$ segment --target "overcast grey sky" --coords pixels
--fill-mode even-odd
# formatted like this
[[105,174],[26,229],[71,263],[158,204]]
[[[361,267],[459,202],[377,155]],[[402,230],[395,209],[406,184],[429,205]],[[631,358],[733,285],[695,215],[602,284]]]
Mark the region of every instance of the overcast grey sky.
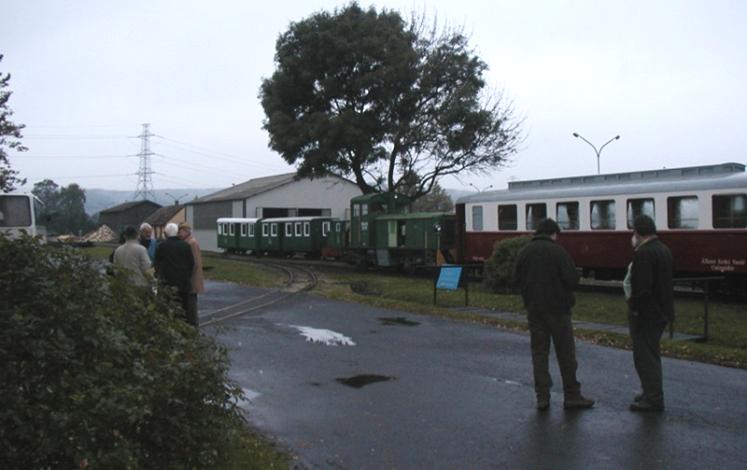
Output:
[[[31,150],[11,157],[11,163],[31,184],[47,177],[64,186],[74,181],[86,188],[136,189],[140,141],[141,123],[151,123],[151,150],[162,155],[152,158],[154,188],[223,187],[255,177],[294,170],[267,147],[268,136],[261,128],[264,115],[257,97],[261,79],[272,75],[275,40],[291,24],[316,12],[346,5],[346,1],[277,1],[259,2],[219,0],[121,1],[4,0],[0,12],[0,53],[5,55],[0,71],[12,73],[10,103],[16,123],[26,123],[24,142]],[[525,117],[526,142],[510,166],[487,176],[448,177],[440,183],[446,188],[504,188],[508,179],[533,179],[596,173],[596,157],[590,146],[571,136],[575,130],[598,146],[619,133],[622,137],[605,148],[600,162],[603,173],[728,162],[747,163],[747,90],[747,2],[740,0],[557,0],[459,0],[381,1],[358,3],[399,10],[407,17],[414,10],[465,28],[478,55],[489,65],[488,83],[513,101],[517,113]]]

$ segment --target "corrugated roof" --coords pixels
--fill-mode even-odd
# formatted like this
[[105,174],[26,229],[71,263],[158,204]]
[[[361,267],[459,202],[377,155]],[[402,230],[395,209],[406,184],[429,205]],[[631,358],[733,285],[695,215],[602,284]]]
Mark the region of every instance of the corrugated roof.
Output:
[[247,181],[202,197],[195,200],[191,201],[186,205],[232,200],[245,199],[253,196],[276,188],[295,181],[296,173],[283,174],[252,179]]
[[100,214],[108,213],[119,212],[127,210],[131,208],[142,204],[147,203],[154,205],[160,208],[161,206],[153,201],[147,200],[141,200],[137,201],[133,201],[122,203],[118,205],[111,207],[101,211]]
[[170,221],[178,212],[185,207],[182,205],[171,205],[162,207],[145,219],[145,222],[153,226],[160,225],[164,225]]

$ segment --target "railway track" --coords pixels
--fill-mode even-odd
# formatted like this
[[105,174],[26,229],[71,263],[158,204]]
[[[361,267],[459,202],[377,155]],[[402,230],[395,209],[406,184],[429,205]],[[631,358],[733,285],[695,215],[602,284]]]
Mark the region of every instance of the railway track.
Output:
[[226,258],[239,260],[265,266],[279,271],[285,274],[286,278],[281,289],[274,289],[247,299],[237,304],[213,311],[206,315],[200,317],[200,326],[209,326],[234,318],[245,315],[288,299],[300,293],[312,290],[318,283],[318,277],[315,271],[310,267],[298,265],[290,265],[285,263],[269,261],[249,260],[245,257],[230,255]]

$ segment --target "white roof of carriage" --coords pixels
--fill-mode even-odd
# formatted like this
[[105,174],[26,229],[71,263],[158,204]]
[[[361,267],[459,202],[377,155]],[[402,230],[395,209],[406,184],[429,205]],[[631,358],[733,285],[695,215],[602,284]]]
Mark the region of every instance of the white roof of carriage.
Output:
[[600,196],[611,196],[623,194],[649,194],[667,192],[679,192],[721,189],[733,189],[747,191],[747,175],[744,164],[736,163],[724,163],[718,165],[714,165],[611,174],[510,182],[507,190],[488,191],[462,197],[457,200],[457,204],[467,204],[488,202],[539,199],[574,198]]

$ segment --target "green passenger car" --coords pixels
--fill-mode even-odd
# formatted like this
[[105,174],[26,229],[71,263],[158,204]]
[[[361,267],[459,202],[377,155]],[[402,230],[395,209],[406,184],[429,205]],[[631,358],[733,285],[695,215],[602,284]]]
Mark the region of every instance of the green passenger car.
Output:
[[350,221],[341,219],[332,219],[323,223],[322,228],[323,243],[322,250],[322,258],[336,259],[343,258],[349,246],[349,237]]
[[260,236],[259,231],[255,229],[258,219],[254,218],[219,218],[217,221],[217,246],[228,252],[237,252],[241,253],[255,251],[260,243]]
[[262,241],[261,250],[290,256],[299,252],[309,256],[319,256],[332,220],[330,217],[289,217],[285,218],[261,219]]
[[431,266],[453,261],[455,236],[454,229],[455,215],[450,213],[414,213],[410,214],[400,214],[382,215],[376,218],[374,226],[376,244],[375,248],[376,264],[380,266],[396,266],[409,267],[425,265]]

